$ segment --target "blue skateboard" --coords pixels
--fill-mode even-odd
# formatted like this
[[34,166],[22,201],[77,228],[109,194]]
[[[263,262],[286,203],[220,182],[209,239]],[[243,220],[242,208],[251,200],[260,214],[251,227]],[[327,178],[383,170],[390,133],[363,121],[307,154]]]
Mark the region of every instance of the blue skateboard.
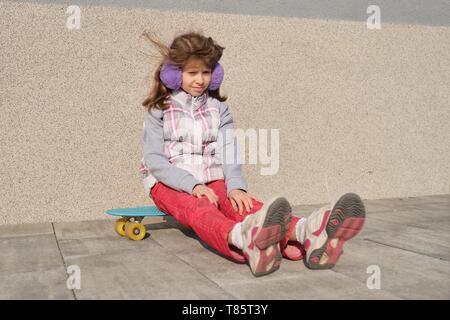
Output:
[[121,208],[106,210],[106,214],[114,216],[120,217],[120,219],[116,220],[115,227],[116,232],[121,236],[126,237],[132,240],[138,241],[143,239],[146,235],[146,231],[145,227],[142,223],[143,219],[148,216],[166,216],[166,214],[158,209],[156,206],[145,206],[147,207],[125,208]]

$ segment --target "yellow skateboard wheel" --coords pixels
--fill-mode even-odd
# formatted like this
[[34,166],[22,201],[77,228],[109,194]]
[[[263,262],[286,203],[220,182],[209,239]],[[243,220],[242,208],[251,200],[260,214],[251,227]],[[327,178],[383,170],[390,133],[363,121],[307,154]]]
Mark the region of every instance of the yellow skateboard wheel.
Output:
[[141,240],[145,237],[146,233],[146,229],[145,228],[141,223],[133,222],[127,222],[125,226],[125,232],[127,237],[132,240],[137,241]]
[[125,236],[126,234],[125,230],[125,226],[127,222],[127,219],[123,218],[119,219],[118,219],[115,224],[115,229],[117,233],[121,236]]

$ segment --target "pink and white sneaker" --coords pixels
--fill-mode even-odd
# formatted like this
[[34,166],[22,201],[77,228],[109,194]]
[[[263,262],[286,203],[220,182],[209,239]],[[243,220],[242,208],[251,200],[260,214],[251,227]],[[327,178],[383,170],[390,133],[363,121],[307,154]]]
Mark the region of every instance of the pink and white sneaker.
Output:
[[282,197],[272,199],[264,204],[262,208],[257,212],[246,217],[242,224],[243,253],[249,263],[250,268],[254,276],[259,277],[273,272],[279,269],[282,258],[279,242],[286,234],[292,217],[291,212],[291,207],[288,201]]
[[362,228],[365,220],[365,208],[361,199],[357,194],[351,193],[346,193],[339,198],[331,209],[328,207],[319,208],[310,215],[305,222],[304,231],[299,240],[303,244],[306,251],[305,264],[309,269],[329,269],[334,267],[338,260],[343,250],[344,243],[358,234]]

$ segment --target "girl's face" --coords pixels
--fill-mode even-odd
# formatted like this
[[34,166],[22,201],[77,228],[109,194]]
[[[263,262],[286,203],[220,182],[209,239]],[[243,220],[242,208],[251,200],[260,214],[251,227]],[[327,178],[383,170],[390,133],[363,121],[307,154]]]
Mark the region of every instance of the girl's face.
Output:
[[203,93],[208,87],[211,80],[211,68],[207,67],[204,62],[197,58],[192,57],[188,60],[186,64],[182,70],[182,89],[193,96],[198,96],[203,94]]

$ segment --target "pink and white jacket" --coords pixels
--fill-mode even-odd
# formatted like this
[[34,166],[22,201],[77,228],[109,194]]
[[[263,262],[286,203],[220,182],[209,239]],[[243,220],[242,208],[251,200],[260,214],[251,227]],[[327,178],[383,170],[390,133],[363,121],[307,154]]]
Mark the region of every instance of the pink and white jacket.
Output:
[[150,191],[154,184],[159,181],[174,189],[191,194],[195,185],[207,183],[219,179],[225,179],[228,192],[234,189],[241,189],[247,192],[247,184],[241,173],[241,166],[236,156],[239,156],[239,147],[233,133],[234,127],[232,116],[227,105],[208,95],[206,90],[201,96],[195,97],[181,89],[172,92],[170,99],[170,107],[165,110],[153,109],[145,114],[143,140],[144,156],[141,161],[140,174],[146,194],[150,196]]

